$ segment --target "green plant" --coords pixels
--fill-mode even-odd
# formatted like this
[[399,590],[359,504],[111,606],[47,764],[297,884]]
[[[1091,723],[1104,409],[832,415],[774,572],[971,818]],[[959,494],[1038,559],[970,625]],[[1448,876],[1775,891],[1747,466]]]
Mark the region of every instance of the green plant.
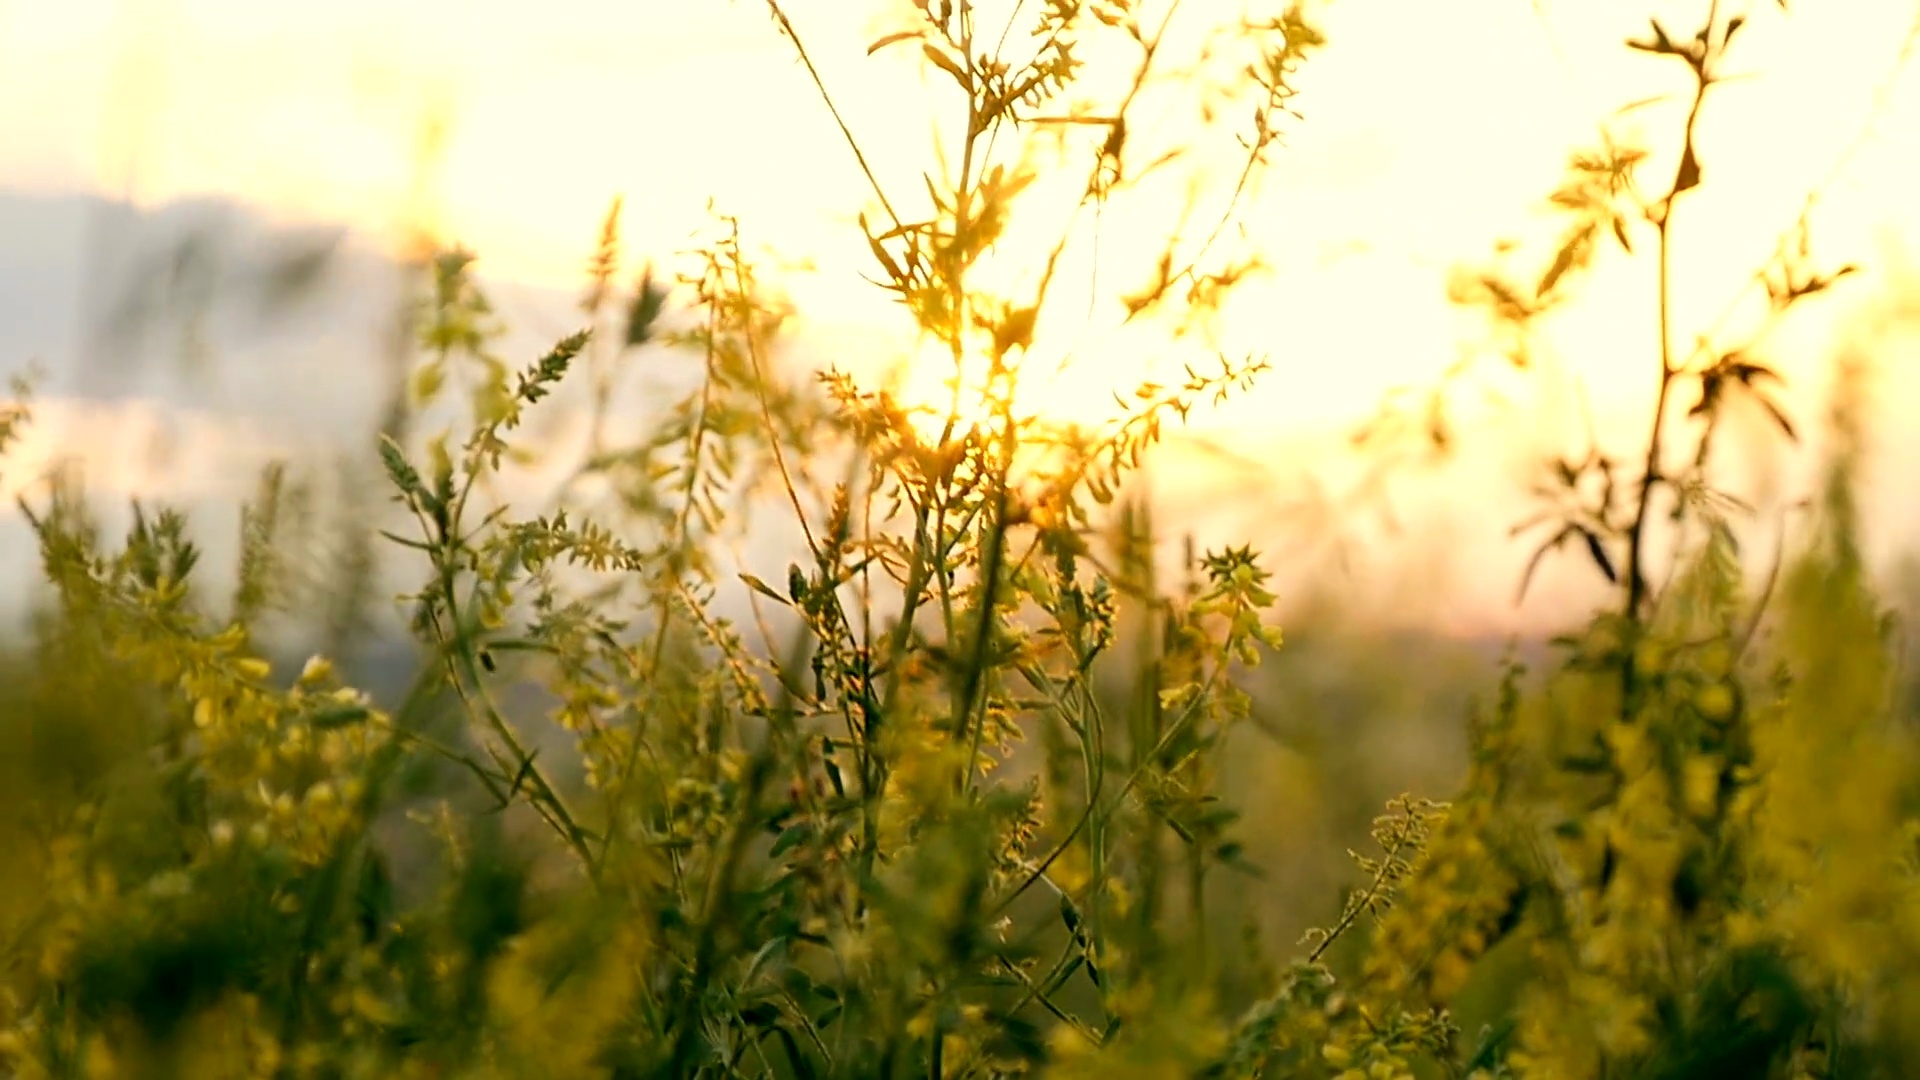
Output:
[[[1554,549],[1576,540],[1620,594],[1619,607],[1558,642],[1565,656],[1544,684],[1526,693],[1516,666],[1495,710],[1475,732],[1475,769],[1400,908],[1381,924],[1360,985],[1377,1010],[1432,1008],[1475,993],[1508,1002],[1475,1049],[1447,1049],[1440,1058],[1486,1076],[1904,1075],[1915,1060],[1895,985],[1911,961],[1913,877],[1908,864],[1916,774],[1911,733],[1890,723],[1891,641],[1859,551],[1851,489],[1860,456],[1861,370],[1844,371],[1830,432],[1829,468],[1804,552],[1771,567],[1757,598],[1740,557],[1746,503],[1715,485],[1715,438],[1732,403],[1744,395],[1790,440],[1798,430],[1770,388],[1782,380],[1762,357],[1765,332],[1791,308],[1854,270],[1812,271],[1804,212],[1754,282],[1765,287],[1769,317],[1750,339],[1729,345],[1716,328],[1689,351],[1674,347],[1670,263],[1679,208],[1702,181],[1695,129],[1747,15],[1710,2],[1696,35],[1678,38],[1659,23],[1628,47],[1684,66],[1691,84],[1670,181],[1650,199],[1638,181],[1650,154],[1612,135],[1573,158],[1567,182],[1551,196],[1566,229],[1532,286],[1502,267],[1461,275],[1454,298],[1486,308],[1515,366],[1529,364],[1528,342],[1610,237],[1631,254],[1634,236],[1652,229],[1658,266],[1658,385],[1645,448],[1636,460],[1593,446],[1582,458],[1551,461],[1541,493],[1560,504],[1517,528],[1551,527],[1525,575]],[[1669,552],[1662,584],[1655,551]]]
[[[276,542],[268,499],[247,519],[243,602],[217,615],[189,585],[196,554],[177,515],[140,516],[121,549],[107,550],[74,488],[30,513],[57,601],[43,622],[29,695],[92,718],[103,739],[69,748],[41,709],[9,730],[59,765],[19,788],[31,880],[9,957],[7,1060],[22,1072],[464,1073],[666,1075],[1003,1075],[1064,1059],[1204,1063],[1225,1046],[1209,985],[1205,881],[1235,858],[1230,815],[1209,796],[1210,748],[1248,705],[1229,672],[1278,642],[1255,552],[1243,547],[1190,560],[1181,588],[1158,588],[1146,536],[1120,536],[1110,570],[1094,522],[1168,422],[1244,387],[1265,365],[1226,358],[1136,391],[1103,428],[1069,427],[1023,409],[1018,388],[1060,258],[1080,234],[1069,218],[1040,275],[1002,296],[975,283],[1048,153],[1086,157],[1076,208],[1123,200],[1138,175],[1126,125],[1139,94],[1206,75],[1206,65],[1164,72],[1170,10],[1149,25],[1125,3],[1046,3],[986,43],[970,5],[920,5],[914,26],[875,45],[913,43],[966,104],[957,175],[928,178],[924,213],[874,187],[889,224],[866,235],[881,281],[955,369],[944,416],[833,371],[809,388],[774,362],[782,312],[727,218],[670,290],[644,272],[618,336],[573,334],[517,377],[492,348],[498,329],[464,250],[435,256],[417,333],[428,357],[407,378],[412,407],[464,411],[468,434],[417,439],[405,418],[384,421],[380,459],[411,529],[386,531],[424,576],[407,600],[425,658],[413,691],[386,709],[342,686],[324,658],[283,687],[253,643]],[[1320,40],[1300,11],[1230,26],[1260,57],[1197,106],[1242,100],[1256,116],[1241,177],[1202,243],[1170,246],[1125,316],[1199,324],[1253,263],[1216,254],[1235,204],[1280,135],[1294,69]],[[525,518],[490,495],[524,418],[584,355],[593,362],[594,434],[577,474],[613,496],[589,514],[566,502]],[[699,357],[697,386],[641,441],[621,446],[601,423],[625,347],[655,341]],[[765,486],[801,529],[808,554],[775,585],[728,563],[728,547]],[[621,259],[616,204],[591,264],[586,313],[604,332]],[[1104,39],[1130,58],[1117,92],[1083,90],[1075,50]],[[1123,708],[1097,681],[1122,640],[1140,667]],[[719,590],[738,587],[755,603],[756,648],[715,609]],[[1176,1042],[1147,1036],[1169,1014],[1197,1020]],[[529,682],[544,692],[544,716],[511,703]],[[1381,873],[1394,878],[1408,854],[1399,840]],[[1007,760],[1030,735],[1039,753]]]

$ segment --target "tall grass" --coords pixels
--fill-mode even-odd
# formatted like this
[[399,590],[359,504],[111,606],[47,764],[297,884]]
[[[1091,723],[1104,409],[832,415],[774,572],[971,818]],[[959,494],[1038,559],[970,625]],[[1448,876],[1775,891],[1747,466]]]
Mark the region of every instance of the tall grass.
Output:
[[[380,703],[349,687],[324,655],[282,672],[261,655],[267,621],[312,599],[290,585],[282,472],[269,473],[245,521],[240,579],[228,600],[210,596],[180,515],[142,508],[124,540],[107,542],[75,484],[25,502],[50,586],[30,644],[6,659],[0,830],[13,884],[0,892],[0,1068],[18,1075],[609,1076],[1640,1076],[1905,1075],[1914,1063],[1914,757],[1894,699],[1888,622],[1862,567],[1850,494],[1857,402],[1843,397],[1819,525],[1761,596],[1747,595],[1732,504],[1711,483],[1720,405],[1770,380],[1745,350],[1708,342],[1692,356],[1662,344],[1648,445],[1548,465],[1570,490],[1605,496],[1549,521],[1548,549],[1573,541],[1620,588],[1620,605],[1564,640],[1544,680],[1511,664],[1471,728],[1471,769],[1446,803],[1407,794],[1388,803],[1323,926],[1277,942],[1232,928],[1262,879],[1247,837],[1293,823],[1242,820],[1217,792],[1255,704],[1245,672],[1282,643],[1260,555],[1247,545],[1186,554],[1169,576],[1149,508],[1122,499],[1127,479],[1170,424],[1243,390],[1265,370],[1260,358],[1194,358],[1179,381],[1138,386],[1103,426],[1069,426],[1026,407],[1021,379],[1056,315],[1055,276],[1088,214],[1124,204],[1149,166],[1127,124],[1143,95],[1175,93],[1209,116],[1253,117],[1249,129],[1198,128],[1244,154],[1218,222],[1173,238],[1119,303],[1127,318],[1200,328],[1257,261],[1229,243],[1237,207],[1291,122],[1295,73],[1323,43],[1306,11],[1218,24],[1252,65],[1172,55],[1179,10],[1104,0],[1016,5],[1003,30],[967,3],[933,0],[872,48],[914,48],[964,103],[943,170],[912,196],[883,188],[849,127],[875,281],[953,367],[949,400],[935,412],[836,370],[807,382],[778,361],[785,307],[725,217],[675,277],[646,267],[629,290],[616,204],[591,259],[584,327],[520,370],[494,352],[499,329],[465,251],[425,262],[418,354],[378,448],[397,518],[379,525],[417,583],[404,600],[423,660],[408,692]],[[1635,180],[1646,154],[1615,142],[1573,159],[1564,239],[1526,286],[1498,267],[1461,281],[1521,341],[1605,245],[1651,230],[1664,268],[1676,206],[1700,181],[1693,129],[1741,21],[1710,5],[1700,35],[1635,45],[1686,65],[1697,85],[1671,183],[1647,200]],[[583,365],[591,385],[589,449],[551,506],[520,508],[496,497],[503,471],[534,450],[523,421]],[[655,431],[625,443],[605,415],[635,345],[670,344],[698,376]],[[736,541],[769,508],[794,527],[805,555],[782,570],[744,565]],[[980,284],[1001,239],[1056,226],[1050,254],[1001,293]],[[1780,311],[1830,284],[1785,245],[1773,294]],[[464,435],[425,436],[399,415],[428,407],[460,411]],[[767,9],[830,110],[834,100],[783,6]],[[1068,213],[1035,201],[1037,176],[1079,168]],[[726,591],[752,602],[750,619],[721,616]],[[1093,53],[1122,66],[1094,79],[1080,65]]]

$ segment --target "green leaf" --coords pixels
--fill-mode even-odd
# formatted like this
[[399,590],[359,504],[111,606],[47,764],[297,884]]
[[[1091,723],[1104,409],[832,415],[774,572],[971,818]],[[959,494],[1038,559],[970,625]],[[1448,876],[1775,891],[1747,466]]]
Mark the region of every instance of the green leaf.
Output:
[[331,705],[318,709],[311,715],[309,722],[316,728],[323,730],[347,726],[364,721],[370,717],[371,713],[367,708],[358,705],[346,704],[344,705]]
[[532,773],[536,759],[540,751],[536,748],[524,758],[514,776],[506,796],[510,799],[519,794],[522,786]]
[[416,371],[409,385],[409,395],[416,406],[430,402],[439,392],[445,381],[445,364],[435,361],[424,365]]
[[1060,912],[1063,923],[1068,931],[1078,937],[1083,920],[1077,907],[1069,897],[1062,895],[1060,899]]
[[643,271],[629,314],[625,343],[629,346],[639,346],[652,339],[654,323],[662,312],[668,294],[667,289],[655,283],[651,265]]
[[801,823],[789,827],[781,832],[769,851],[769,858],[778,858],[798,845],[811,835],[812,825],[805,823]]
[[765,582],[756,576],[748,573],[739,573],[739,578],[753,590],[785,606],[792,606],[789,598],[781,595]]
[[423,499],[427,496],[420,474],[407,460],[401,447],[392,437],[382,434],[379,452],[388,476],[405,496]]

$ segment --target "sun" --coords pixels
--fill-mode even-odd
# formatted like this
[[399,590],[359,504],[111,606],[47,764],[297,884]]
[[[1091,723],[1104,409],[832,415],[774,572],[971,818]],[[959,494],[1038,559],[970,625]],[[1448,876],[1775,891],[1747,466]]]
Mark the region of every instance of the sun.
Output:
[[894,368],[892,391],[909,416],[916,438],[929,446],[976,431],[995,430],[1005,411],[1003,396],[990,388],[991,365],[987,357],[964,351],[957,363],[950,347],[944,342],[928,337]]
[[1064,363],[1058,350],[1048,348],[1043,337],[1031,352],[1011,354],[997,377],[990,357],[976,348],[964,352],[957,362],[948,343],[928,336],[890,366],[885,376],[889,393],[907,412],[916,437],[928,446],[975,431],[998,431],[1009,414],[1020,426],[1097,427],[1114,418],[1116,391],[1130,391],[1135,383],[1124,378],[1136,366],[1118,362],[1097,365]]

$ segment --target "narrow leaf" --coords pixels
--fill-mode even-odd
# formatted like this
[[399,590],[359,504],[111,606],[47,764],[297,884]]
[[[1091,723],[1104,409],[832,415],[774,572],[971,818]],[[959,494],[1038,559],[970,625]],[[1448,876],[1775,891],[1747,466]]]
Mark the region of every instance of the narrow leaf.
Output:
[[1600,537],[1591,529],[1581,528],[1580,530],[1592,558],[1610,582],[1618,584],[1618,575],[1614,565]]
[[1541,278],[1536,289],[1536,297],[1543,297],[1551,291],[1554,286],[1574,263],[1576,243],[1570,242],[1562,245],[1555,258]]
[[778,858],[807,838],[811,831],[811,827],[803,822],[790,827],[783,831],[774,843],[769,851],[769,858]]
[[761,579],[754,575],[746,573],[740,573],[739,578],[755,591],[785,606],[790,606],[791,602],[788,597],[780,595]]
[[1614,215],[1611,220],[1613,233],[1626,254],[1632,254],[1632,249],[1627,230],[1625,217]]
[[537,748],[524,758],[514,777],[507,793],[507,800],[519,794],[523,784],[534,769],[535,760],[540,752]]
[[1674,195],[1699,186],[1701,179],[1701,169],[1693,146],[1689,143],[1685,148],[1677,173],[1674,188]]
[[924,30],[909,30],[886,35],[876,40],[867,47],[866,54],[871,56],[889,45],[908,40],[920,38],[923,34]]
[[1523,600],[1535,573],[1549,551],[1559,547],[1566,539],[1576,531],[1576,526],[1568,525],[1552,537],[1538,546],[1523,570],[1515,599],[1516,604]]
[[1794,425],[1777,404],[1768,398],[1756,395],[1759,402],[1776,424],[1790,441],[1798,442],[1798,436]]
[[665,288],[655,283],[650,266],[642,274],[630,312],[625,342],[630,346],[642,345],[652,338],[654,322],[663,311],[667,292]]
[[897,287],[905,284],[905,277],[900,268],[878,239],[869,236],[868,240],[871,252],[882,265],[893,280],[891,284]]
[[954,60],[941,50],[931,43],[924,43],[923,52],[929,61],[950,75],[963,87],[970,87],[971,81],[966,71]]

